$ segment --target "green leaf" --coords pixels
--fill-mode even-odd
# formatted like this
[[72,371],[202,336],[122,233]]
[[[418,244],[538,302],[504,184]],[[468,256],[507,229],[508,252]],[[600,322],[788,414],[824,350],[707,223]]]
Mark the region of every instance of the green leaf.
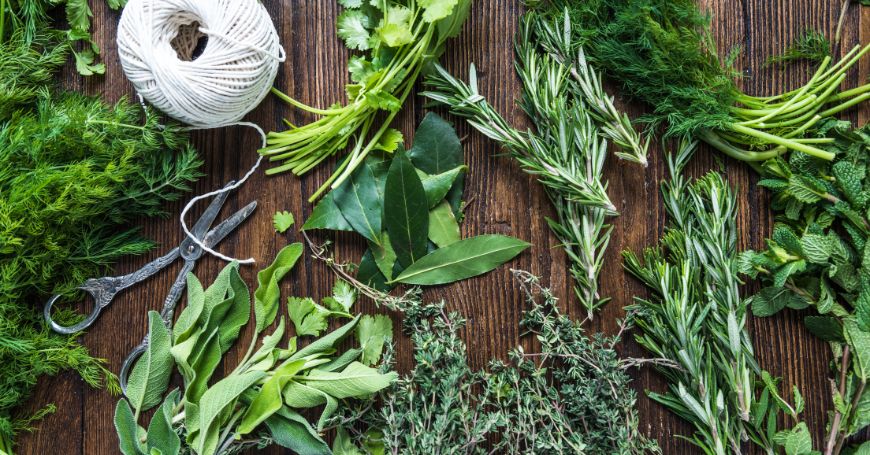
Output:
[[428,235],[428,201],[423,186],[412,164],[404,152],[399,151],[393,159],[386,180],[384,202],[385,226],[398,261],[402,266],[407,267],[426,254],[426,246]]
[[353,320],[324,336],[317,339],[304,347],[291,356],[288,360],[294,360],[321,353],[326,352],[332,349],[354,330],[361,316],[357,315]]
[[356,279],[365,284],[375,289],[383,291],[387,290],[390,287],[385,284],[387,279],[379,269],[372,253],[372,249],[370,248],[365,252],[358,265]]
[[843,328],[837,318],[828,316],[806,316],[803,321],[808,330],[817,337],[827,342],[844,342]]
[[313,210],[311,214],[303,225],[301,230],[321,229],[325,229],[341,231],[353,231],[353,228],[344,217],[335,201],[335,197],[334,192],[330,192],[320,200]]
[[418,169],[417,172],[420,179],[429,202],[429,208],[435,207],[439,202],[443,200],[453,186],[456,179],[467,169],[464,165],[438,174],[430,175]]
[[356,330],[356,337],[358,342],[362,349],[362,353],[360,362],[366,365],[375,365],[380,359],[383,348],[385,343],[390,342],[393,338],[393,327],[392,320],[388,317],[384,315],[375,315],[377,316],[364,315],[360,320]]
[[399,377],[396,372],[381,373],[377,370],[358,362],[353,362],[340,372],[332,372],[313,369],[304,379],[304,384],[338,399],[367,396],[387,387]]
[[294,408],[310,408],[322,405],[325,405],[318,420],[317,427],[318,431],[321,431],[329,418],[338,409],[338,402],[336,398],[320,390],[308,386],[308,385],[292,380],[285,387],[283,394],[283,399],[287,406]]
[[136,363],[130,375],[126,391],[126,395],[132,407],[139,413],[146,411],[160,403],[163,395],[167,388],[172,370],[173,362],[170,350],[171,344],[169,332],[159,314],[154,311],[149,311],[149,330],[148,335],[149,343],[146,350]]
[[423,19],[426,22],[434,22],[446,18],[452,14],[455,6],[457,5],[459,0],[420,0],[419,5],[424,8]]
[[201,283],[191,272],[186,277],[187,283],[187,304],[175,323],[173,330],[174,343],[178,344],[186,340],[189,336],[193,334],[196,328],[196,324],[200,317],[204,309],[205,303],[204,291]]
[[289,297],[288,300],[288,307],[290,318],[294,325],[297,337],[306,335],[317,336],[328,327],[328,321],[327,319],[332,312],[326,308],[316,303],[310,298]]
[[430,112],[424,118],[415,132],[413,146],[408,150],[407,155],[415,167],[428,174],[440,174],[459,167],[463,165],[463,153],[461,143],[452,125],[435,113]]
[[291,212],[285,211],[281,211],[275,213],[273,217],[273,225],[277,233],[284,233],[294,225],[295,220]]
[[139,427],[135,420],[133,413],[127,400],[122,398],[117,402],[114,419],[114,423],[119,441],[119,448],[123,455],[141,455],[144,453],[140,450],[138,439]]
[[429,215],[429,238],[438,248],[443,248],[457,242],[461,239],[460,234],[460,229],[449,203],[447,201],[443,201],[432,210]]
[[380,150],[391,153],[396,151],[404,139],[402,133],[394,128],[388,128],[379,138],[377,143],[374,148],[376,150]]
[[409,284],[424,285],[444,284],[464,279],[485,273],[512,259],[531,245],[526,242],[504,235],[483,235],[461,240],[446,247],[437,250],[422,258],[405,270],[392,281]]
[[280,297],[280,280],[293,268],[303,252],[303,245],[299,243],[294,243],[283,248],[276,256],[272,264],[257,274],[258,287],[254,294],[254,307],[257,334],[273,323],[277,314]]
[[305,360],[299,358],[299,360],[288,362],[275,370],[273,376],[266,381],[251,402],[237,429],[237,435],[243,435],[250,433],[259,425],[278,411],[283,405],[282,391],[285,385],[302,369],[305,364]]
[[851,347],[854,360],[854,370],[856,375],[863,380],[870,378],[870,332],[866,332],[860,329],[857,323],[852,319],[844,319],[844,333],[847,341]]
[[809,431],[805,422],[800,422],[792,430],[785,430],[778,432],[774,438],[774,442],[781,446],[784,450],[786,455],[808,455],[816,453],[812,448],[812,440]]
[[179,397],[179,391],[177,389],[168,394],[163,403],[154,414],[147,430],[147,444],[148,452],[153,454],[156,450],[161,455],[176,455],[180,454],[181,444],[180,438],[172,426],[173,412],[178,403]]
[[805,256],[810,263],[821,264],[826,263],[831,254],[831,245],[828,237],[823,235],[807,233],[800,240],[801,248]]
[[357,298],[356,290],[348,283],[344,280],[338,279],[333,286],[332,292],[332,296],[323,299],[323,302],[326,307],[333,311],[343,313],[349,313]]
[[347,9],[343,11],[339,16],[337,22],[337,35],[344,40],[346,46],[350,49],[363,50],[367,50],[371,48],[371,37],[369,29],[371,25],[369,17],[363,11]]
[[383,232],[381,236],[381,241],[380,245],[371,242],[369,246],[373,256],[373,258],[380,272],[388,279],[392,277],[394,268],[396,264],[397,257],[387,232]]
[[206,391],[199,402],[199,432],[192,445],[198,455],[213,455],[217,447],[221,429],[229,415],[223,411],[232,407],[241,395],[265,376],[265,372],[257,371],[251,371],[240,374],[229,376],[219,381]]
[[815,203],[821,199],[820,195],[824,193],[824,189],[819,187],[817,184],[806,176],[795,174],[789,180],[789,194],[800,202],[809,203]]
[[82,31],[86,31],[90,30],[91,26],[90,18],[94,17],[87,0],[66,0],[66,15],[68,23],[73,30]]
[[335,202],[344,217],[357,233],[370,240],[377,243],[379,240],[378,236],[382,229],[383,202],[378,189],[378,184],[374,176],[372,168],[365,163],[358,167],[347,181],[333,191]]
[[342,427],[338,427],[332,448],[333,455],[366,455],[354,443],[347,431]]
[[238,267],[231,268],[230,279],[230,287],[228,291],[228,298],[231,302],[227,311],[224,316],[218,324],[219,340],[222,353],[226,353],[230,349],[237,339],[241,329],[250,319],[251,306],[249,289],[244,281],[239,274]]
[[[402,105],[401,101],[394,95],[382,89],[370,91],[365,92],[365,101],[368,106],[374,109],[383,110],[390,112],[396,112],[400,110]],[[394,145],[398,148],[398,144]]]
[[411,20],[413,13],[409,8],[402,6],[390,6],[386,11],[379,27],[377,28],[377,32],[381,40],[389,47],[397,47],[411,42],[414,37],[411,30]]
[[278,414],[271,416],[266,422],[269,432],[276,444],[289,449],[299,455],[333,455],[328,446],[306,420],[299,414],[285,407],[280,410]]

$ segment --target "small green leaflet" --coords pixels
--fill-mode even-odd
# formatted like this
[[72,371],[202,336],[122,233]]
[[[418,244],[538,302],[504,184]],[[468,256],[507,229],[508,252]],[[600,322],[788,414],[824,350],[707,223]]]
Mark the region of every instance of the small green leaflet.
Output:
[[279,304],[280,294],[279,282],[295,265],[302,253],[304,246],[300,243],[294,243],[284,248],[278,253],[270,266],[257,273],[258,287],[254,295],[254,308],[256,324],[256,329],[258,333],[273,322],[276,317]]
[[420,6],[424,7],[423,19],[427,22],[434,22],[445,18],[451,15],[459,0],[420,0]]
[[352,306],[355,302],[357,297],[357,292],[350,284],[343,280],[339,279],[335,282],[332,291],[333,295],[323,299],[323,305],[333,311],[343,313],[349,313]]
[[388,214],[384,223],[399,263],[407,267],[426,254],[426,243],[428,236],[428,201],[422,183],[409,159],[404,152],[399,151],[392,161],[386,180],[384,202],[384,213]]
[[332,315],[336,313],[318,304],[312,298],[306,298],[290,297],[288,300],[288,307],[290,318],[294,325],[297,336],[311,335],[312,336],[319,336],[322,331],[326,330],[328,323],[328,318]]
[[364,12],[357,10],[345,10],[339,15],[337,23],[337,35],[344,40],[346,46],[350,49],[363,50],[367,50],[371,48],[371,37],[368,29],[371,25],[368,17]]
[[461,239],[460,228],[449,203],[445,200],[430,211],[429,218],[429,238],[438,248],[443,248],[457,242]]
[[356,335],[357,340],[363,351],[360,360],[361,363],[370,366],[376,364],[379,360],[385,343],[392,341],[393,335],[393,325],[391,319],[385,315],[364,315],[357,326]]
[[321,229],[326,229],[342,231],[353,231],[353,228],[344,217],[335,201],[335,196],[334,192],[330,192],[320,200],[313,210],[311,214],[302,227],[302,230]]
[[284,233],[292,227],[295,221],[295,220],[291,212],[285,211],[281,211],[275,213],[273,217],[273,225],[276,232],[280,233]]
[[376,30],[384,44],[389,47],[397,47],[411,42],[414,37],[411,30],[411,20],[413,13],[410,9],[404,6],[389,6],[385,12],[384,16],[380,24]]
[[392,282],[420,285],[432,285],[449,283],[485,273],[512,259],[531,245],[527,242],[507,236],[491,234],[479,236],[461,240],[446,247],[436,250],[422,258],[406,269],[396,278]]
[[136,410],[137,415],[159,404],[168,385],[173,366],[173,361],[170,352],[171,343],[169,332],[158,312],[150,310],[148,314],[149,320],[148,347],[132,369],[126,391],[126,395],[132,408]]
[[776,434],[774,438],[774,442],[783,447],[786,455],[805,455],[818,454],[818,452],[814,452],[812,448],[812,441],[809,431],[805,422],[799,422],[793,429],[781,431]]

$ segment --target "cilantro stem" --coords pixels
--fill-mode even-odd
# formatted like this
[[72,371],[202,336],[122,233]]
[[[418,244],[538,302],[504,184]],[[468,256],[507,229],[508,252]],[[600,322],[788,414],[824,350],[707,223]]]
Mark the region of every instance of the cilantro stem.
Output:
[[341,108],[335,108],[323,109],[312,107],[296,100],[273,87],[271,90],[272,93],[287,103],[305,111],[321,115],[330,115],[340,113],[348,109],[350,106],[345,106]]

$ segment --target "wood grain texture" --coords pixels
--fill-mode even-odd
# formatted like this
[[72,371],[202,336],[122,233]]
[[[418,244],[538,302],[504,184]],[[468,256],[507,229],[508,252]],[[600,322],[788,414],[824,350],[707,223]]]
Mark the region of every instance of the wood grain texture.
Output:
[[[540,186],[500,153],[497,146],[459,121],[456,128],[464,140],[466,160],[470,168],[466,193],[469,204],[462,236],[490,233],[509,234],[533,242],[533,248],[509,265],[539,274],[552,287],[569,314],[579,318],[581,310],[573,301],[564,257],[544,219],[554,214]],[[767,57],[785,49],[790,41],[807,28],[817,28],[832,37],[838,18],[841,0],[702,0],[713,16],[713,32],[722,52],[741,46],[738,67],[744,72],[743,87],[749,93],[762,95],[797,86],[808,78],[807,67],[793,66],[784,71],[762,65]],[[334,25],[339,8],[334,0],[264,0],[289,55],[274,85],[305,103],[322,107],[343,99],[348,53],[335,36]],[[646,171],[612,158],[606,168],[611,198],[622,214],[613,221],[614,229],[603,275],[603,293],[614,299],[588,328],[612,332],[625,304],[646,291],[622,271],[619,252],[627,248],[637,251],[656,242],[666,221],[656,183],[666,175],[660,146],[655,148]],[[450,71],[464,77],[470,62],[477,64],[481,92],[515,126],[529,126],[516,104],[521,90],[513,70],[511,41],[522,7],[519,1],[477,0],[461,35],[449,43],[442,61]],[[38,432],[20,438],[21,454],[118,454],[112,418],[116,397],[91,389],[70,374],[43,380],[27,409],[33,410],[51,401],[58,405],[58,412],[42,421]],[[445,299],[449,308],[463,313],[470,320],[463,333],[473,365],[483,368],[492,357],[502,357],[518,343],[531,350],[535,345],[521,336],[517,325],[524,302],[506,266],[490,274],[450,286],[426,290],[427,299]],[[750,323],[761,366],[784,379],[784,386],[798,385],[807,399],[806,417],[818,446],[822,440],[829,400],[827,347],[807,334],[793,311]],[[275,235],[270,222],[274,211],[290,210],[301,223],[313,209],[305,200],[328,175],[329,163],[300,179],[287,174],[268,178],[260,171],[228,200],[224,213],[230,213],[255,198],[260,204],[254,217],[219,246],[223,253],[239,257],[255,257],[260,265],[243,267],[243,275],[251,284],[257,268],[269,262],[280,247],[300,239],[299,234]],[[83,341],[95,355],[107,359],[113,371],[146,331],[146,310],[158,308],[178,270],[178,263],[131,291],[121,295]],[[251,129],[234,128],[193,132],[193,141],[204,157],[206,176],[195,185],[196,194],[220,187],[228,180],[240,177],[255,160],[259,139]],[[761,247],[771,228],[767,194],[754,186],[758,178],[743,164],[721,158],[705,149],[694,158],[689,171],[695,175],[721,166],[740,195],[738,223],[741,249]],[[120,70],[114,39],[119,14],[108,10],[102,0],[93,0],[94,29],[108,68],[106,76],[83,79],[68,69],[64,76],[64,87],[100,95],[110,102],[134,93]],[[643,396],[638,403],[643,431],[659,440],[665,454],[690,454],[698,451],[675,437],[691,429]],[[283,295],[326,296],[335,280],[325,266],[306,256],[286,282]],[[182,240],[176,218],[141,221],[144,234],[163,245],[147,256],[127,259],[114,268],[119,274],[132,271]],[[282,117],[299,125],[312,119],[270,97],[246,119],[269,129],[280,129]],[[856,44],[870,42],[870,8],[853,6],[845,23],[843,39],[835,51],[840,54]],[[352,235],[317,235],[316,240],[335,240],[338,260],[358,261],[365,245]],[[425,113],[422,98],[411,100],[395,123],[411,142],[415,126]],[[649,368],[633,371],[637,390],[663,390],[663,381]],[[194,272],[206,283],[213,279],[223,264],[212,258],[203,258]],[[412,361],[408,339],[397,339],[399,370],[406,371]],[[870,65],[866,58],[844,83],[851,87],[870,76]],[[625,356],[644,356],[639,347],[629,339],[620,348]],[[852,120],[866,122],[870,115],[868,107],[847,113]],[[635,116],[644,107],[620,104]],[[181,203],[168,204],[168,213],[179,213]],[[229,354],[230,365],[243,354],[237,349]],[[364,311],[374,310],[370,302],[362,302]],[[275,447],[266,453],[283,453]]]

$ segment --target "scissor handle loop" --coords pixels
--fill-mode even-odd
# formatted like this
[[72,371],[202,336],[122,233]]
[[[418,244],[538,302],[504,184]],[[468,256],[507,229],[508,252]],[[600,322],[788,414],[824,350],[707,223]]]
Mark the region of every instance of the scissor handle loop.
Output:
[[137,359],[143,355],[147,349],[149,341],[147,335],[142,342],[133,349],[123,361],[119,374],[119,383],[124,394],[126,395],[126,392],[129,375]]
[[[51,314],[53,306],[62,296],[58,294],[59,295],[54,295],[49,299],[44,308],[44,317],[46,321],[55,332],[62,334],[73,334],[81,331],[91,326],[96,320],[105,306],[99,304],[101,303],[95,301],[94,307],[90,314],[82,321],[72,326],[64,326],[54,321]],[[90,294],[90,291],[86,289],[86,293]]]

